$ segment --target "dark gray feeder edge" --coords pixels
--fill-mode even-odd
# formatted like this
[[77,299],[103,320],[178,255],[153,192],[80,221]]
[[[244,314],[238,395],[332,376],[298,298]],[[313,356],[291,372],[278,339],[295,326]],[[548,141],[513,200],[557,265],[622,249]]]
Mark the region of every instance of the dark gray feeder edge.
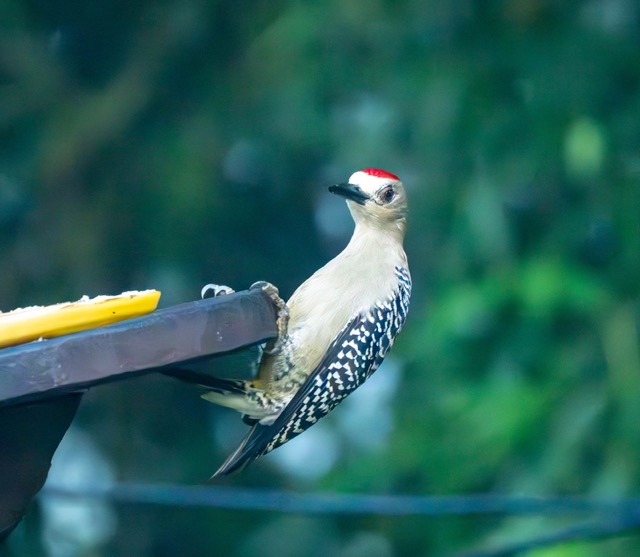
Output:
[[184,368],[186,364],[266,341],[277,336],[276,318],[277,311],[269,296],[257,289],[182,304],[159,310],[145,316],[86,331],[0,350],[0,540],[4,539],[22,519],[30,502],[44,484],[53,454],[75,415],[84,391],[92,386],[150,372],[163,372],[184,380],[206,383],[206,377]]

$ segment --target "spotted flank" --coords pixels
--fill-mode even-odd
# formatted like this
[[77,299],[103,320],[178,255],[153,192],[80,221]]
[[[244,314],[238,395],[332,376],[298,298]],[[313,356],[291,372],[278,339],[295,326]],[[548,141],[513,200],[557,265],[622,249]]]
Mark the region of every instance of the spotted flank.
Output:
[[409,275],[405,269],[396,268],[396,274],[399,280],[399,287],[394,296],[354,319],[347,325],[333,343],[321,365],[309,378],[274,425],[281,423],[281,430],[265,447],[264,454],[283,444],[304,431],[328,413],[347,396],[364,382],[379,367],[404,323],[408,309],[411,285]]
[[243,443],[223,466],[225,473],[241,468],[245,463],[269,452],[295,437],[317,422],[366,380],[379,366],[388,352],[405,321],[408,310],[411,290],[410,276],[406,268],[396,267],[397,287],[392,296],[352,319],[337,336],[320,364],[310,375],[278,417],[271,425],[265,426],[257,424]]

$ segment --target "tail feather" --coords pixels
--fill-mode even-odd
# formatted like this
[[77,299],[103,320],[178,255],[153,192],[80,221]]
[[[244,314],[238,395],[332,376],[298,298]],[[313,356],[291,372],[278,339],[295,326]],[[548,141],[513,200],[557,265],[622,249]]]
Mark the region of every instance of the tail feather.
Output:
[[197,384],[220,393],[224,393],[245,394],[247,385],[251,382],[244,380],[236,380],[220,378],[212,376],[207,373],[200,372],[195,369],[176,367],[170,367],[162,370],[164,374],[189,383]]
[[254,424],[249,433],[242,442],[227,458],[214,474],[210,477],[209,482],[213,481],[215,478],[229,475],[242,469],[259,455],[253,455],[249,447],[250,441],[253,433],[256,428],[260,426]]
[[[248,389],[249,383],[248,381],[217,378],[211,378],[204,386],[212,392],[224,395],[246,395]],[[201,396],[207,399],[207,393]]]
[[252,425],[268,416],[268,409],[264,404],[260,395],[262,391],[254,386],[252,382],[248,381],[224,379],[216,379],[216,382],[208,382],[206,386],[209,390],[200,396],[201,398],[218,405],[236,410],[243,415],[243,419],[248,425]]
[[258,423],[254,424],[247,435],[238,447],[224,462],[214,474],[211,479],[222,476],[226,476],[233,473],[241,470],[252,461],[262,456],[286,441],[281,441],[275,445],[273,441],[282,427],[280,415],[274,422],[266,424]]
[[253,461],[271,451],[275,447],[270,446],[273,437],[276,433],[271,426],[265,426],[255,422],[248,434],[241,443],[227,458],[209,480],[210,482],[219,477],[227,476],[242,470]]

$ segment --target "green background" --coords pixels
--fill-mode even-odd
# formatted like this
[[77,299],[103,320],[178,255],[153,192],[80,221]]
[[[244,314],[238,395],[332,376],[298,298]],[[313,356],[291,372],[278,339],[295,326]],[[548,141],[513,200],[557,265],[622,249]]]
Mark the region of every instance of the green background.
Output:
[[[328,194],[326,187],[365,167],[385,168],[403,178],[411,200],[406,248],[415,285],[409,319],[389,359],[362,391],[307,433],[223,484],[309,491],[426,495],[486,493],[549,495],[632,496],[640,484],[640,357],[638,346],[640,246],[640,10],[633,0],[374,1],[34,1],[0,0],[0,310],[144,288],[162,289],[162,307],[198,298],[201,285],[215,281],[242,290],[258,279],[273,282],[285,296],[346,244],[352,227],[344,202]],[[334,517],[120,504],[87,506],[39,502],[2,550],[13,555],[205,555],[287,557],[296,555],[379,556],[449,555],[473,547],[493,547],[565,526],[568,517]],[[201,401],[197,388],[164,378],[143,378],[94,389],[86,395],[54,477],[93,484],[110,480],[198,484],[211,474],[246,431],[236,414]],[[628,556],[640,551],[636,537],[559,546],[535,552],[536,557]]]

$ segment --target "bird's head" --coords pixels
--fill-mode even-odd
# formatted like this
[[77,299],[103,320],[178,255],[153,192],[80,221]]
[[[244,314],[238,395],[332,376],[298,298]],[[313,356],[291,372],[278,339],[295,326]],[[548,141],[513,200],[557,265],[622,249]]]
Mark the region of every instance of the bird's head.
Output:
[[369,168],[353,173],[348,182],[334,185],[329,188],[330,192],[345,197],[349,208],[356,224],[365,223],[372,223],[384,229],[398,229],[403,235],[406,227],[407,207],[406,193],[402,183],[397,176],[384,170]]

